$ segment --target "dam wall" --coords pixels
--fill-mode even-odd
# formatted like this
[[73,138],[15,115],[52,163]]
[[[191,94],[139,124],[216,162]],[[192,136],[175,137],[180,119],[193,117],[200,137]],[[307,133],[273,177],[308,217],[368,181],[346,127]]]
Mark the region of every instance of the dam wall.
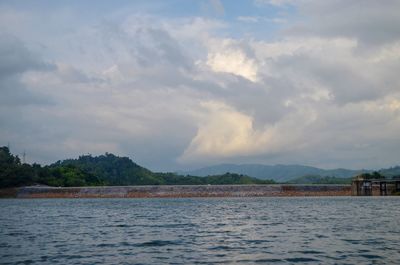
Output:
[[[191,197],[257,197],[280,196],[351,196],[351,185],[287,185],[275,184],[273,185],[186,185],[138,186],[112,186],[90,187],[56,187],[38,186],[22,187],[13,189],[13,192],[6,192],[0,190],[0,197],[31,198],[168,198]],[[8,196],[1,196],[4,192]]]

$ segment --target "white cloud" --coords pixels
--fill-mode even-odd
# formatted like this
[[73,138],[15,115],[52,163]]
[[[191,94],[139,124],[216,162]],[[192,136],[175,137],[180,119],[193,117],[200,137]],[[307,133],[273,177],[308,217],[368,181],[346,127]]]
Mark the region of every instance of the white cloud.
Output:
[[242,153],[253,151],[255,143],[260,139],[261,135],[253,130],[253,122],[251,117],[245,114],[239,112],[233,108],[221,102],[211,101],[209,102],[203,102],[202,105],[205,109],[206,112],[200,122],[199,128],[197,133],[186,150],[183,155],[183,160],[188,159],[205,156],[215,157],[236,155]]
[[395,62],[399,60],[400,58],[400,41],[392,43],[383,46],[373,52],[371,52],[369,59],[371,63],[390,62],[390,61]]
[[271,18],[256,16],[238,16],[237,19],[238,21],[248,23],[252,23],[265,22],[270,23],[270,22],[274,23],[279,24],[287,23],[288,21],[284,18],[279,17]]
[[[275,6],[284,6],[290,4],[292,4],[296,2],[295,0],[255,0],[255,4],[258,5],[265,5],[267,4]],[[296,0],[299,1],[300,3],[300,0]]]
[[253,59],[248,57],[244,51],[237,45],[231,40],[216,40],[212,42],[213,46],[207,56],[207,64],[213,71],[217,72],[230,73],[247,79],[253,82],[258,82],[257,73],[258,67],[256,61]]
[[201,116],[197,133],[183,154],[180,160],[183,162],[191,162],[201,158],[211,160],[216,158],[238,156],[246,156],[258,154],[273,154],[296,149],[302,148],[306,141],[299,145],[295,145],[298,140],[307,140],[302,138],[304,129],[313,123],[317,118],[317,114],[311,109],[300,109],[284,118],[275,124],[266,124],[263,128],[259,129],[254,128],[254,121],[252,116],[238,111],[225,103],[216,101],[210,101],[201,103],[205,111]]
[[260,18],[255,16],[240,16],[236,18],[238,19],[236,20],[244,22],[254,23],[258,22]]

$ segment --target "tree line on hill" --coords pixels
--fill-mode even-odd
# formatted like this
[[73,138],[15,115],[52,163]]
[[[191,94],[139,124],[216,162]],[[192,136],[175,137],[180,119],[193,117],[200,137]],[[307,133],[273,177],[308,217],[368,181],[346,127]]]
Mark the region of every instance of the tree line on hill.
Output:
[[246,175],[260,179],[271,179],[279,183],[298,184],[350,184],[354,176],[362,176],[365,178],[379,178],[384,177],[388,179],[395,178],[400,176],[400,166],[392,167],[376,171],[365,169],[347,169],[343,168],[329,169],[316,168],[316,167],[300,165],[287,165],[281,164],[275,165],[253,164],[219,164],[211,166],[205,167],[199,169],[188,171],[182,171],[178,173],[200,176],[217,175],[226,172],[232,172]]
[[127,157],[121,157],[108,153],[98,156],[85,155],[81,156],[77,159],[69,159],[57,162],[47,166],[42,166],[36,163],[31,165],[26,163],[22,163],[19,157],[11,154],[8,147],[0,147],[0,188],[25,186],[34,185],[42,185],[66,187],[79,186],[103,186],[107,185],[112,186],[135,185],[205,185],[209,184],[213,185],[222,184],[271,184],[276,182],[269,180],[262,180],[244,175],[231,173],[204,177],[192,176],[188,175],[184,176],[173,173],[156,173],[138,165]]
[[386,176],[381,173],[383,172],[373,171],[375,172],[367,173],[362,173],[357,175],[353,177],[346,178],[342,178],[330,176],[311,175],[307,175],[293,179],[287,182],[287,183],[292,184],[351,184],[353,178],[355,177],[359,177],[365,179],[380,179],[391,178],[395,178],[399,177],[394,175]]
[[290,165],[280,164],[275,165],[253,164],[218,164],[216,165],[209,166],[194,170],[178,172],[178,173],[199,176],[216,175],[228,172],[232,172],[242,174],[261,179],[272,179],[277,182],[284,183],[303,176],[319,176],[323,177],[327,176],[337,178],[346,178],[350,179],[354,176],[359,174],[373,172],[369,170],[362,169],[354,170],[342,168],[330,169],[325,169],[309,166],[288,164]]

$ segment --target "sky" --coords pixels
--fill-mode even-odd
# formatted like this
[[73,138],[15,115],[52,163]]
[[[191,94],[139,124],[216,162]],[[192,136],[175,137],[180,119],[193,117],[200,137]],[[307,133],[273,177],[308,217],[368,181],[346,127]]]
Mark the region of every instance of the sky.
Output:
[[25,151],[27,162],[46,164],[84,154],[98,155],[107,152],[130,157],[137,163],[156,171],[184,170],[222,163],[300,164],[328,168],[360,168],[377,169],[400,164],[400,0],[376,0],[245,0],[93,1],[38,1],[0,0],[0,145],[10,145],[12,153],[20,155]]

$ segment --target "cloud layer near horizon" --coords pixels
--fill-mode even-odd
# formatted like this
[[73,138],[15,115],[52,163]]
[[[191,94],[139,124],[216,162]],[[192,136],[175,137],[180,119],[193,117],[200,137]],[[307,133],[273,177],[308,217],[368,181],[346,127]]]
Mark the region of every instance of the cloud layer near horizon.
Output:
[[[135,161],[156,170],[170,170],[225,162],[246,163],[298,163],[325,167],[378,168],[397,164],[400,153],[400,29],[399,1],[387,1],[381,5],[374,1],[258,1],[243,14],[230,15],[232,2],[203,1],[194,15],[160,14],[164,6],[146,6],[139,12],[129,5],[82,19],[76,7],[50,6],[51,15],[43,18],[40,10],[6,4],[0,5],[0,144],[10,142],[19,153],[25,149],[31,162],[47,163],[85,153],[97,154],[111,152],[132,157]],[[266,14],[261,14],[256,10],[265,10]]]

